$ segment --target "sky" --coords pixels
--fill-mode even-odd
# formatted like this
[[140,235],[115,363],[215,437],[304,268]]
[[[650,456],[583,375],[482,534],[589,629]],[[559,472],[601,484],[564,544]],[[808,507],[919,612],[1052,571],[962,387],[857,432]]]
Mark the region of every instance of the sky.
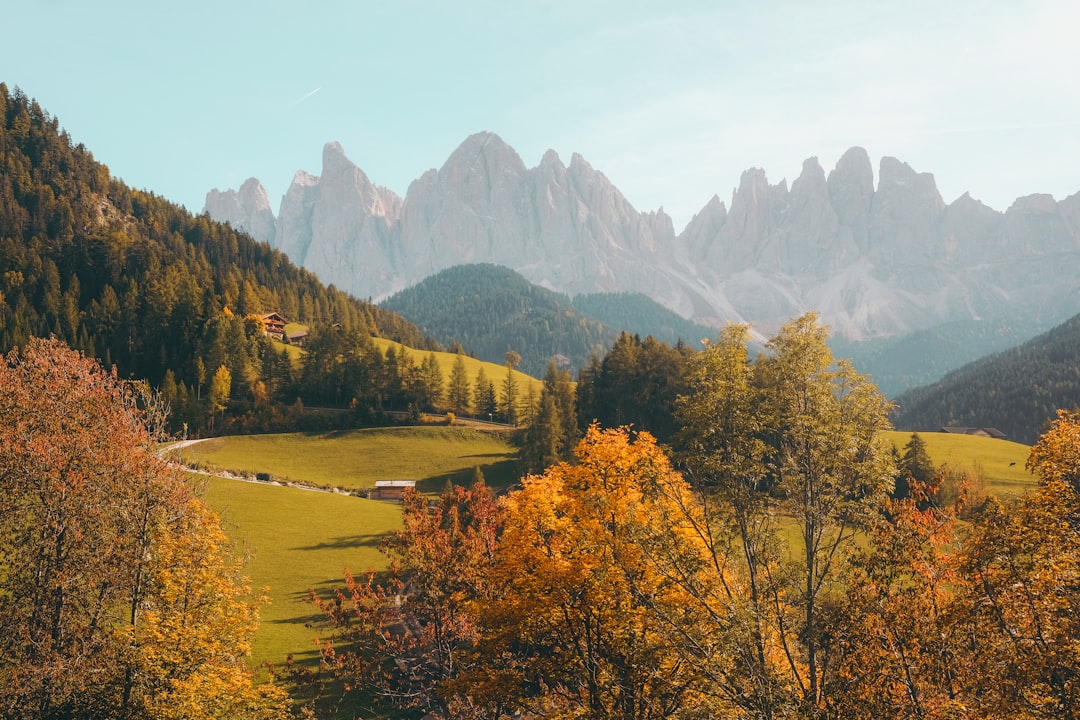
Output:
[[469,134],[494,131],[532,168],[550,147],[567,163],[575,151],[608,177],[638,210],[665,209],[680,230],[715,194],[727,202],[744,169],[762,167],[773,184],[798,177],[804,159],[816,156],[827,173],[847,148],[862,145],[876,165],[887,154],[934,175],[946,203],[966,193],[998,210],[1031,193],[1049,193],[1059,200],[1080,190],[1080,3],[1069,0],[867,2],[863,0],[648,2],[633,0],[282,1],[188,0],[183,2],[22,0],[3,9],[4,39],[0,46],[0,82],[23,88],[119,178],[200,212],[208,190],[234,188],[253,175],[265,185],[275,212],[296,170],[320,174],[323,144],[336,140],[371,180],[404,196],[411,181],[442,164]]

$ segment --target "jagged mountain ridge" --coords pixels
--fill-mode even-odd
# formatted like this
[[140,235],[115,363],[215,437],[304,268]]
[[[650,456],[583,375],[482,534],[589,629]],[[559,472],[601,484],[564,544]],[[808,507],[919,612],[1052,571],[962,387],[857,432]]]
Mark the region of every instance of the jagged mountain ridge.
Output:
[[283,198],[271,238],[261,203],[245,205],[244,192],[210,192],[206,210],[272,244],[324,280],[364,297],[383,298],[442,269],[465,263],[491,263],[510,267],[537,284],[562,293],[640,292],[691,319],[716,326],[728,321],[748,321],[766,335],[788,318],[815,308],[837,335],[853,340],[896,337],[954,321],[991,321],[1007,307],[1009,316],[1043,329],[1080,309],[1080,192],[1059,202],[1044,194],[1023,197],[1001,213],[965,195],[946,205],[932,177],[888,156],[881,159],[876,188],[870,157],[861,147],[848,150],[827,175],[816,158],[808,158],[795,182],[770,185],[763,169],[744,171],[728,206],[715,195],[678,236],[664,211],[638,212],[603,174],[575,153],[565,166],[554,151],[546,152],[538,166],[529,169],[514,150],[491,132],[470,136],[441,167],[412,182],[404,199],[372,183],[335,142],[324,147],[322,176],[299,172]]

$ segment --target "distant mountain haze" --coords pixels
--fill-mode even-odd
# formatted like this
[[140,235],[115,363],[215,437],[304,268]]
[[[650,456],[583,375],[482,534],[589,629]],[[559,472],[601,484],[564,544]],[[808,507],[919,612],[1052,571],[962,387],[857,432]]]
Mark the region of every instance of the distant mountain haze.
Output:
[[237,191],[209,192],[205,211],[278,248],[325,281],[362,297],[380,300],[443,269],[466,263],[490,263],[510,267],[535,284],[564,294],[639,292],[696,322],[718,328],[728,321],[751,322],[762,337],[805,310],[816,309],[838,338],[855,343],[874,341],[873,346],[947,324],[978,325],[1008,318],[1012,331],[995,350],[1017,343],[1080,311],[1080,192],[1058,202],[1046,194],[1021,197],[1002,213],[966,195],[946,205],[931,174],[917,172],[897,158],[882,157],[876,178],[866,150],[851,147],[827,173],[816,157],[806,160],[798,178],[772,185],[761,168],[744,171],[727,204],[715,195],[678,235],[663,209],[640,213],[604,175],[575,153],[567,166],[552,150],[530,169],[512,148],[491,132],[468,137],[440,169],[429,171],[410,185],[404,199],[370,181],[335,142],[325,145],[321,176],[298,172],[273,217],[258,180],[249,180]]

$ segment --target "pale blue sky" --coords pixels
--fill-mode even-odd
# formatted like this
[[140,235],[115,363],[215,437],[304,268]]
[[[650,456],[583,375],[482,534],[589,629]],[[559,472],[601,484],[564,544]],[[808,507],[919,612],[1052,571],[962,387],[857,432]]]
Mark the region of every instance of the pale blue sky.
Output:
[[864,0],[724,2],[544,1],[208,1],[21,0],[0,12],[5,29],[0,47],[0,80],[34,97],[119,177],[200,212],[208,189],[234,187],[254,175],[266,185],[274,211],[296,170],[320,173],[322,145],[335,139],[372,180],[404,195],[410,181],[443,162],[468,134],[487,129],[500,135],[532,167],[550,147],[567,162],[575,151],[608,176],[640,211],[665,206],[679,231],[714,193],[727,201],[743,169],[763,166],[771,182],[798,177],[803,159],[817,155],[827,172],[848,146],[863,145],[875,163],[888,154],[935,175],[946,203],[965,192],[1002,211],[1019,195],[1045,191],[1060,199],[1080,190],[1080,3],[1070,0],[868,2]]

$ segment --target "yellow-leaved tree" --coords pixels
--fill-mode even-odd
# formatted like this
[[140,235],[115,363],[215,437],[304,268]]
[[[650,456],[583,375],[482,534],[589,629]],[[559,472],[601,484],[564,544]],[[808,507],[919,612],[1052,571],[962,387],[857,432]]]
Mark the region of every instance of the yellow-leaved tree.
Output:
[[670,582],[674,576],[709,576],[696,584],[723,582],[693,524],[705,521],[695,510],[690,490],[648,433],[631,434],[627,429],[605,430],[592,426],[576,449],[578,465],[558,464],[541,475],[524,478],[522,488],[510,494],[506,504],[506,518],[492,574],[498,591],[472,604],[483,631],[476,649],[480,658],[447,687],[492,715],[517,712],[538,713],[546,717],[635,718],[673,718],[703,716],[709,706],[694,668],[675,647],[703,626],[701,612],[726,613],[726,609],[689,602],[684,584]]
[[1032,449],[1026,466],[1040,478],[1039,487],[1013,506],[991,500],[977,521],[978,525],[960,556],[961,576],[969,580],[958,589],[956,630],[964,639],[965,654],[956,658],[957,667],[965,670],[962,690],[970,706],[986,717],[1080,718],[1080,600],[1080,412],[1059,411],[1057,418]]
[[711,523],[702,527],[703,539],[719,564],[729,568],[735,580],[715,589],[740,609],[730,653],[736,660],[733,670],[723,663],[718,670],[701,653],[690,656],[746,714],[757,718],[816,717],[826,712],[838,651],[828,617],[830,608],[844,595],[843,563],[859,535],[879,520],[893,484],[894,467],[888,442],[883,437],[890,405],[868,378],[857,373],[848,362],[834,358],[827,344],[827,331],[812,312],[784,325],[767,346],[768,353],[751,362],[746,350],[747,326],[729,326],[719,340],[689,360],[688,393],[678,399],[677,416],[683,427],[678,438],[678,457],[692,478]]
[[145,715],[156,720],[227,719],[270,720],[287,716],[288,698],[279,686],[254,684],[247,660],[259,619],[258,604],[262,597],[253,602],[251,589],[216,516],[196,498],[190,498],[181,517],[162,527],[153,551],[154,563],[140,622],[131,629],[139,694]]

